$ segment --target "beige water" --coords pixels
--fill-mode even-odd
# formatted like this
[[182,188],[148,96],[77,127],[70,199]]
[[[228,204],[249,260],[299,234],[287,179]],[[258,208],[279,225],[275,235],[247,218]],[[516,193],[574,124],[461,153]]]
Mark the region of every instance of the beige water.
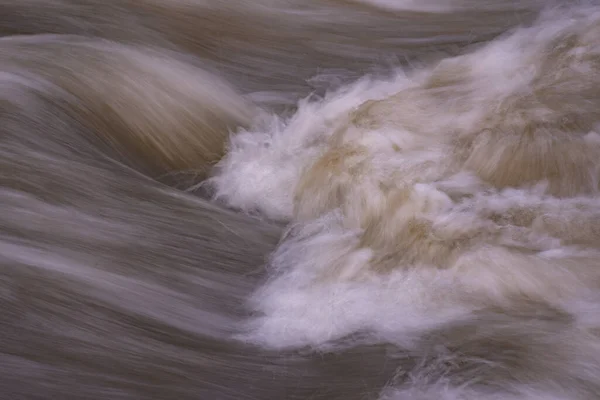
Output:
[[0,251],[0,397],[10,399],[178,399],[583,400],[600,399],[600,203],[598,196],[600,148],[600,3],[594,1],[388,0],[228,0],[0,0]]

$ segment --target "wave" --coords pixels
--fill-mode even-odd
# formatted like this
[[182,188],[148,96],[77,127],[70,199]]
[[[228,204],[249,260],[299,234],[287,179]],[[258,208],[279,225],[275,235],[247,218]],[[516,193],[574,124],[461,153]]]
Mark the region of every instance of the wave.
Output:
[[[475,50],[417,71],[400,70],[393,79],[362,81],[315,101],[302,101],[294,117],[274,123],[272,129],[243,131],[231,139],[231,148],[210,180],[216,199],[248,213],[256,212],[292,225],[271,260],[272,279],[253,296],[252,303],[258,315],[249,322],[242,339],[276,349],[303,346],[338,349],[337,341],[360,332],[369,340],[389,342],[422,355],[432,332],[444,332],[437,344],[451,350],[438,376],[447,378],[451,398],[508,398],[496,393],[512,390],[528,398],[593,398],[598,392],[597,349],[599,320],[589,313],[599,289],[598,184],[600,63],[600,8],[590,6],[547,11],[535,24],[515,30]],[[398,390],[391,398],[411,398],[414,388]],[[461,372],[454,377],[453,369],[477,370],[467,381]],[[422,378],[436,383],[436,372]],[[491,384],[504,388],[489,391]]]
[[208,0],[0,0],[0,392],[11,399],[56,399],[457,400],[596,400],[600,391],[599,302],[598,157],[600,142],[600,4],[590,1],[485,0],[336,0],[318,1],[270,0],[217,2]]

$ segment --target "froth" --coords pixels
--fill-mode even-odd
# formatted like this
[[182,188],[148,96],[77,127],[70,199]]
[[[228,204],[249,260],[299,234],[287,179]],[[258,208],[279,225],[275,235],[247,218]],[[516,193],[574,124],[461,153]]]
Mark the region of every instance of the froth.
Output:
[[360,82],[317,101],[305,100],[290,120],[274,122],[270,129],[242,131],[232,138],[229,154],[220,163],[211,182],[218,198],[236,208],[292,223],[290,231],[271,260],[275,277],[256,294],[253,305],[261,315],[251,322],[245,339],[276,347],[320,346],[361,331],[402,343],[417,334],[492,306],[514,311],[531,301],[560,309],[583,299],[590,299],[600,286],[600,250],[597,231],[598,203],[598,162],[600,151],[595,132],[600,116],[600,9],[594,6],[548,12],[532,27],[521,28],[470,53],[445,60],[431,68],[407,73],[401,70],[393,80]]

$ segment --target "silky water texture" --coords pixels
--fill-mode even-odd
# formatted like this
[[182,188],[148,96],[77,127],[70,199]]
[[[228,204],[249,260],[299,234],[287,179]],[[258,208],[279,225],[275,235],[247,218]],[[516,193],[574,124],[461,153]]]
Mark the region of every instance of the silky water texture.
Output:
[[596,1],[476,0],[230,0],[0,0],[0,397],[10,399],[391,400],[600,400],[600,204],[598,197],[600,150],[600,4]]

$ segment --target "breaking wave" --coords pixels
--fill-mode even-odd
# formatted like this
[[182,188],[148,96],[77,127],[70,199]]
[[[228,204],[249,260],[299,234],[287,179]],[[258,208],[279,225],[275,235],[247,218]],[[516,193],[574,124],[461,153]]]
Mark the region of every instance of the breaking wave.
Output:
[[600,392],[600,203],[600,4],[592,1],[479,0],[332,0],[322,1],[268,0],[219,2],[206,0],[0,0],[0,392],[11,399],[56,399],[457,400],[595,400]]

